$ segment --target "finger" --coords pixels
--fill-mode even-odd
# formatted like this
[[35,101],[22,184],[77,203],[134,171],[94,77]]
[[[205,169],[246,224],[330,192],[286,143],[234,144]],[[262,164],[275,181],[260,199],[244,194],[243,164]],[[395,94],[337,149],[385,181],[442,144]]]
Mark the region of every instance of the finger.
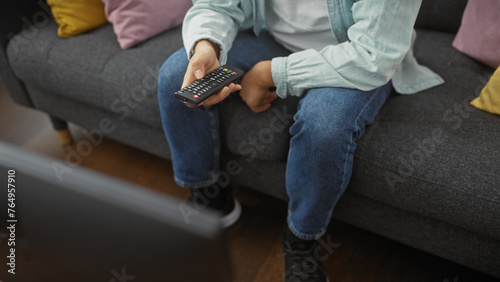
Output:
[[202,105],[207,106],[214,105],[220,102],[229,96],[229,95],[232,91],[231,84],[228,88],[228,86],[226,86],[220,91],[216,94],[210,97],[203,102]]
[[242,88],[240,84],[231,83],[229,86],[230,87],[232,86],[233,87],[232,90],[233,88],[232,92],[235,92],[241,90]]
[[251,107],[251,110],[256,113],[260,113],[265,111],[269,109],[271,106],[271,104],[269,103],[265,103],[267,104],[262,104]]
[[231,83],[226,87],[230,87],[229,88],[232,94],[233,91],[234,92],[241,90],[241,85],[232,83]]
[[[225,87],[218,93],[204,101],[202,104],[206,106],[208,105],[212,105],[218,103],[226,98],[231,93],[241,90],[241,85],[232,83]],[[222,94],[224,90],[225,92],[227,87],[229,90],[230,91],[226,94]],[[219,95],[218,97],[214,98],[212,97]],[[206,101],[206,105],[205,103]]]
[[195,60],[191,65],[191,70],[193,75],[196,79],[200,79],[204,77],[205,73],[205,68],[206,64],[205,60]]
[[182,86],[182,88],[192,83],[196,80],[204,77],[206,69],[206,65],[208,64],[208,58],[206,58],[201,54],[197,56],[196,55],[192,57],[188,65]]
[[189,67],[188,68],[185,74],[183,82],[181,88],[183,88],[189,85],[195,81],[196,79],[193,72],[191,71]]
[[275,93],[271,92],[267,94],[265,98],[263,103],[271,103],[275,100],[276,100],[278,96]]
[[268,92],[268,96],[271,100],[272,101],[273,101],[278,98],[278,96],[276,92]]

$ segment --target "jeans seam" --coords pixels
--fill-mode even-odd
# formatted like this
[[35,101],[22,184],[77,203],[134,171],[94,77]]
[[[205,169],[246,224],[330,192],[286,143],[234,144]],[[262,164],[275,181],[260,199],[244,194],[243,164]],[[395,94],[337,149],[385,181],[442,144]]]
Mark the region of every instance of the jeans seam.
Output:
[[[356,131],[360,132],[358,121],[359,123],[360,118],[366,111],[373,102],[382,92],[381,90],[385,85],[380,87],[376,93],[369,99],[356,118],[354,122],[355,128]],[[339,200],[345,189],[342,193],[337,196],[332,206],[328,212],[328,214],[326,222],[323,226],[322,230],[317,234],[312,236],[319,238],[326,232],[327,227],[331,220],[333,213],[333,211]],[[347,147],[347,151],[345,155],[344,168],[341,185],[340,187],[344,187],[346,180],[346,173],[347,169],[346,169],[348,161],[348,155],[352,145],[355,141],[354,142],[353,138],[351,134],[351,139]]]
[[[291,214],[288,215],[287,218],[288,225],[293,234],[302,239],[308,240],[312,240],[312,239],[316,240],[322,237],[325,232],[333,214],[333,211],[336,205],[340,198],[340,193],[335,200],[332,206],[328,212],[326,223],[323,226],[319,233],[311,234],[305,234],[297,230],[293,225],[291,218]],[[354,125],[355,130],[359,132],[359,127],[358,123],[361,117],[366,111],[376,98],[380,95],[381,91],[377,91],[365,104],[354,121]],[[344,167],[343,173],[342,180],[340,187],[343,187],[346,181],[346,173],[347,169],[346,169],[348,157],[349,152],[354,141],[351,134],[351,139],[347,146],[347,151],[345,156]],[[385,86],[380,87],[380,88],[384,87]]]
[[[203,109],[199,109],[206,112],[210,119],[212,140],[214,144],[214,160],[212,170],[214,174],[218,172],[220,151],[220,138],[218,138],[218,133],[214,111],[211,107],[206,107]],[[177,178],[174,174],[174,182],[179,186],[185,188],[200,188],[212,185],[216,183],[219,179],[211,179],[202,181],[194,182],[186,182]]]
[[[218,133],[216,120],[215,115],[214,113],[215,109],[214,110],[207,108],[206,110],[211,120],[212,136],[213,141],[214,145],[214,161],[212,171],[215,173],[213,174],[218,173],[220,162],[219,160],[221,147],[220,143],[220,139]],[[219,179],[212,179],[214,183]]]
[[185,182],[179,179],[174,176],[174,180],[177,185],[184,188],[200,188],[209,186],[215,183],[217,182],[212,179],[204,181],[194,182]]
[[294,227],[292,222],[290,218],[290,213],[287,217],[288,228],[291,230],[294,235],[302,239],[307,240],[316,240],[320,238],[322,236],[310,235],[306,235],[300,232]]

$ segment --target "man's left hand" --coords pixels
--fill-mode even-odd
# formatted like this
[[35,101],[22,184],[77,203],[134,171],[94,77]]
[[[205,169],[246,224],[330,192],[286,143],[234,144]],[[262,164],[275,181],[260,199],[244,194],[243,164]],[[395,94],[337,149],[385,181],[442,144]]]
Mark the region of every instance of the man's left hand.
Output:
[[262,61],[256,64],[242,79],[241,86],[240,95],[253,112],[259,113],[265,111],[270,108],[272,102],[278,97],[276,93],[268,90],[270,88],[275,86],[272,78],[271,67],[271,60],[266,61]]

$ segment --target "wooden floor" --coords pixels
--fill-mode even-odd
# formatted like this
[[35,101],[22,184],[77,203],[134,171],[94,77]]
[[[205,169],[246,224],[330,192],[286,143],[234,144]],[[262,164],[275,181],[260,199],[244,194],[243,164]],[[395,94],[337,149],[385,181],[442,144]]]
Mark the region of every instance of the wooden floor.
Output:
[[[327,235],[336,246],[325,262],[325,267],[330,277],[330,281],[428,281],[444,282],[485,281],[498,281],[490,277],[456,264],[338,221],[333,221],[328,230]],[[286,203],[243,187],[237,187],[236,195],[243,207],[242,217],[237,224],[227,230],[228,241],[233,268],[234,280],[239,282],[262,281],[281,281],[284,269],[281,253],[281,234],[286,214]],[[90,155],[83,158],[81,166],[115,177],[185,200],[188,195],[187,191],[174,185],[171,162],[111,140],[104,140],[102,144],[94,148]],[[0,140],[58,159],[65,159],[66,149],[60,146],[45,114],[14,104],[0,84]],[[84,139],[79,127],[72,125],[71,130],[77,142]]]

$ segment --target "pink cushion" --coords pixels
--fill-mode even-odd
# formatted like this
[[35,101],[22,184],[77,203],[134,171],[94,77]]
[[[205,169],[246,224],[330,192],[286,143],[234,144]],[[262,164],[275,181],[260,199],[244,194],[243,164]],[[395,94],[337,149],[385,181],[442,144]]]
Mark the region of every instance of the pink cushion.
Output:
[[127,49],[147,39],[181,23],[187,11],[192,5],[191,0],[101,0],[105,5],[105,12],[107,20],[113,24],[114,32],[116,33],[118,41],[122,49]]
[[454,47],[465,54],[470,56],[496,69],[500,64],[500,0],[469,0],[463,15],[461,26],[457,34],[453,43]]

